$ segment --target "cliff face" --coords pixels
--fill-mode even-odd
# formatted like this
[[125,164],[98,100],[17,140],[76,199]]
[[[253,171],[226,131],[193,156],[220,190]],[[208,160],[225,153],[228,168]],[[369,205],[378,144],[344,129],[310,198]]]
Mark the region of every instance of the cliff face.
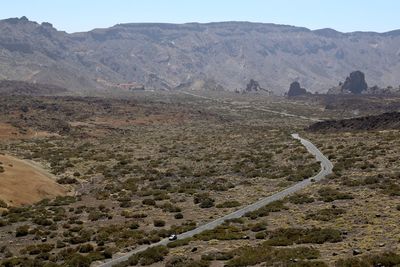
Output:
[[55,30],[50,23],[38,24],[22,18],[0,21],[0,79],[19,79],[54,84],[76,90],[112,87],[119,84],[136,83],[152,89],[170,89],[197,81],[214,81],[227,90],[238,88],[245,88],[250,79],[256,80],[262,88],[272,90],[276,93],[283,93],[291,81],[296,80],[311,91],[326,91],[353,70],[358,69],[365,71],[366,77],[379,86],[396,85],[400,84],[400,38],[400,31],[384,33],[342,33],[327,29],[312,31],[305,28],[279,25],[242,22],[229,22],[202,24],[195,23],[185,24],[121,24],[105,29],[96,29],[88,32],[69,34]]

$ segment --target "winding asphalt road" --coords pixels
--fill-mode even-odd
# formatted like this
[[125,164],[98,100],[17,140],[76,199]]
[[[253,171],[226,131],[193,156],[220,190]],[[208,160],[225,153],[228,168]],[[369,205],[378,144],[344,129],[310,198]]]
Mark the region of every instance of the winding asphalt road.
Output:
[[[305,146],[309,153],[315,156],[316,160],[320,162],[321,166],[320,172],[314,176],[306,179],[272,195],[262,199],[256,202],[236,211],[203,225],[200,226],[190,231],[183,233],[178,236],[178,239],[188,238],[207,230],[213,229],[221,224],[225,221],[231,219],[243,217],[248,212],[254,211],[272,202],[283,199],[287,196],[303,189],[313,183],[319,181],[328,175],[332,173],[333,165],[328,158],[324,156],[320,150],[308,140],[302,138],[297,134],[292,134],[292,137],[300,141],[303,146]],[[115,257],[109,261],[98,264],[95,266],[102,267],[110,267],[120,262],[128,260],[130,256],[145,250],[150,247],[162,245],[166,245],[170,242],[167,238],[156,243],[139,247],[134,250],[122,255],[115,255]]]

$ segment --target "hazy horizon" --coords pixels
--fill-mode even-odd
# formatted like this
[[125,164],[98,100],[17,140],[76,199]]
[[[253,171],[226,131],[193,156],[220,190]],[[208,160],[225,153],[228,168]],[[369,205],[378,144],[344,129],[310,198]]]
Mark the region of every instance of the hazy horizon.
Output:
[[359,0],[347,1],[342,0],[331,2],[312,0],[307,0],[294,2],[289,0],[271,1],[252,0],[244,1],[233,1],[223,0],[217,1],[207,0],[199,2],[178,0],[164,1],[160,0],[146,1],[79,1],[75,0],[67,1],[60,1],[40,0],[36,1],[17,0],[4,3],[0,13],[0,19],[25,16],[32,21],[52,23],[57,29],[71,33],[87,31],[97,28],[106,28],[117,24],[132,23],[167,23],[180,24],[197,22],[202,23],[237,21],[260,23],[270,23],[303,27],[313,30],[327,28],[331,28],[341,32],[352,32],[356,31],[373,32],[387,32],[400,28],[397,11],[400,7],[400,2],[393,0],[388,0],[380,2],[363,1]]

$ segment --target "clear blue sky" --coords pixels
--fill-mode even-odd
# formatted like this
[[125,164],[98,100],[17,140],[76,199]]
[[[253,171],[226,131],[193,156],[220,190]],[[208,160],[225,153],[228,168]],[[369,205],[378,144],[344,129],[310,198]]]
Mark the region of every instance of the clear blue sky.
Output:
[[266,22],[302,26],[314,29],[329,27],[341,31],[375,31],[382,32],[400,28],[400,0],[1,0],[0,19],[25,16],[32,20],[40,22],[46,21],[52,23],[56,28],[70,32],[85,31],[95,28],[109,27],[118,23],[137,22],[168,22],[175,23],[194,22],[239,21]]

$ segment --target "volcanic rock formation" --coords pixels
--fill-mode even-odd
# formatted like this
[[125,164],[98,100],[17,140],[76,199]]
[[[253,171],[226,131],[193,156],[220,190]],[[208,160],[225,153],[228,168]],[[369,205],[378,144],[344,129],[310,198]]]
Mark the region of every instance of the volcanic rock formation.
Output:
[[292,97],[304,95],[307,95],[308,93],[306,89],[302,88],[301,87],[299,82],[295,81],[290,84],[290,87],[288,93],[287,92],[288,97]]
[[328,94],[360,94],[368,90],[368,86],[365,80],[365,75],[363,72],[359,71],[354,71],[350,73],[350,74],[346,79],[344,83],[339,83],[339,86],[329,89]]
[[354,94],[360,94],[364,91],[367,90],[368,86],[365,80],[365,76],[363,72],[359,71],[353,71],[355,72],[351,72],[349,77],[347,77],[343,85],[342,86],[342,90],[346,90],[349,91]]

